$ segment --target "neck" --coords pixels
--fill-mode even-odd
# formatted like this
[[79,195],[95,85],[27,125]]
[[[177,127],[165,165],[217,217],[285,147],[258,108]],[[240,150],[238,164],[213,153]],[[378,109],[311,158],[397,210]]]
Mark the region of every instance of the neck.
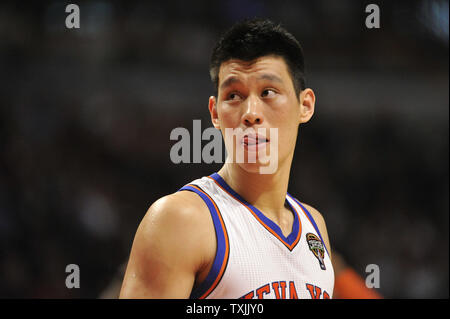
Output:
[[230,163],[226,163],[218,173],[224,179],[226,183],[249,203],[256,207],[269,217],[273,217],[278,220],[284,212],[285,200],[288,187],[290,168],[290,163],[284,167],[279,166],[278,170],[273,174],[268,174],[252,173],[245,170],[237,164]]

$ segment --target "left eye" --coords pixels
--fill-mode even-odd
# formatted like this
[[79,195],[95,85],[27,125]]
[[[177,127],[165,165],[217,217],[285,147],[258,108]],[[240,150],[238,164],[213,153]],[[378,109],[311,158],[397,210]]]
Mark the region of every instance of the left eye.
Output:
[[262,95],[261,93],[262,97],[270,97],[274,96],[275,92],[273,90],[269,89],[265,89],[262,93]]

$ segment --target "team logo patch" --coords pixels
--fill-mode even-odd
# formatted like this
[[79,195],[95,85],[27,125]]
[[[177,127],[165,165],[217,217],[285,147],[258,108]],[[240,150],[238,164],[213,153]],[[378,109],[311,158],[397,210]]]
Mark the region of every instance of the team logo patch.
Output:
[[320,266],[321,269],[324,270],[326,269],[324,261],[325,251],[324,246],[321,240],[315,234],[311,233],[306,233],[306,238],[309,248],[317,259],[318,259]]

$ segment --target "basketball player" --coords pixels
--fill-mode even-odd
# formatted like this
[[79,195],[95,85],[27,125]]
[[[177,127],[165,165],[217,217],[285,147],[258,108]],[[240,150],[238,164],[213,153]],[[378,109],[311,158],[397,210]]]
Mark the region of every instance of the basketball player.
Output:
[[[246,159],[260,149],[271,150],[269,155],[278,157],[277,169],[270,174],[261,174],[262,160],[257,156],[256,161],[227,161],[218,172],[191,182],[175,193],[164,197],[153,203],[138,227],[120,293],[121,298],[304,298],[324,299],[333,297],[334,275],[330,254],[331,250],[324,219],[316,209],[300,201],[287,192],[291,165],[293,159],[299,125],[308,122],[314,113],[315,97],[313,90],[305,86],[303,52],[297,40],[283,28],[268,20],[251,20],[238,23],[225,33],[213,50],[210,66],[210,74],[216,89],[215,95],[209,98],[209,110],[213,126],[222,132],[228,154],[237,154],[241,145]],[[258,133],[238,134],[235,143],[227,142],[227,128]],[[271,134],[275,127],[277,136]]]

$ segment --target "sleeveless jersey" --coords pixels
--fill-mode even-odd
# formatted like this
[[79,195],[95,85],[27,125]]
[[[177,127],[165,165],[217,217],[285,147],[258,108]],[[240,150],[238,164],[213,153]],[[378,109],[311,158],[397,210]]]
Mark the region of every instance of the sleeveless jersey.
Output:
[[242,298],[273,299],[326,299],[332,297],[334,285],[334,273],[329,254],[316,224],[309,212],[296,198],[287,193],[286,202],[295,217],[291,232],[286,238],[279,227],[255,207],[250,204],[232,189],[219,174],[215,173],[207,177],[200,178],[183,187],[178,191],[187,190],[197,193],[204,201],[208,207],[214,224],[217,242],[217,249],[212,267],[204,281],[192,290],[190,298],[207,298],[230,299]]

